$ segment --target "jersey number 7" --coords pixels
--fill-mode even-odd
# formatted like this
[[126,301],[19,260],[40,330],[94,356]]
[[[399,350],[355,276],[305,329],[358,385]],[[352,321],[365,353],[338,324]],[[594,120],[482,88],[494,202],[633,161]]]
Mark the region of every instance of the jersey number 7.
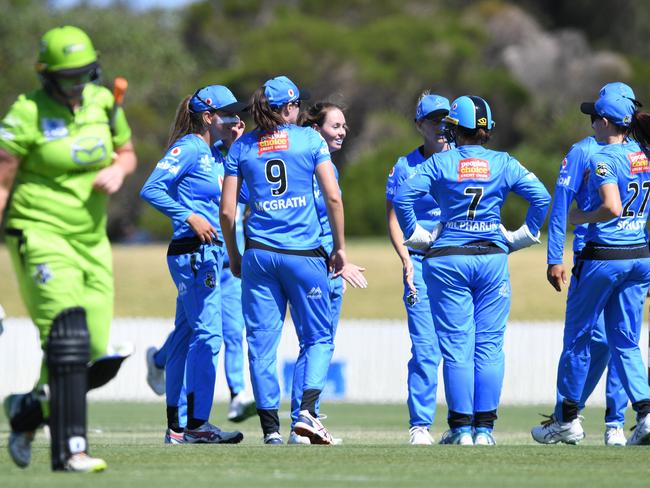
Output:
[[464,195],[472,195],[472,198],[468,207],[467,214],[467,220],[474,220],[477,208],[482,197],[484,191],[483,187],[467,187],[464,191]]

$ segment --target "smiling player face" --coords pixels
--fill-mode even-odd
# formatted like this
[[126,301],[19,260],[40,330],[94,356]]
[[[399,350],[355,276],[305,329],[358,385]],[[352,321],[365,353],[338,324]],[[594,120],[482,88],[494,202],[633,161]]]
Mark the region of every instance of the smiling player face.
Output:
[[328,146],[330,153],[337,151],[342,147],[343,141],[347,134],[347,126],[345,117],[342,111],[336,108],[327,111],[322,127],[314,126],[314,128],[320,132]]

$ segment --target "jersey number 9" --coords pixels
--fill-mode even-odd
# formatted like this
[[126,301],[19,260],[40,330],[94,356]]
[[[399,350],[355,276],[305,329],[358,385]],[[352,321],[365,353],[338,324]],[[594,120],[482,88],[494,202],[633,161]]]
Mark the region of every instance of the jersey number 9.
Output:
[[279,196],[286,192],[287,188],[287,184],[286,167],[284,161],[280,159],[273,159],[268,161],[265,166],[265,172],[266,178],[269,183],[279,185],[276,187],[271,189],[272,196]]

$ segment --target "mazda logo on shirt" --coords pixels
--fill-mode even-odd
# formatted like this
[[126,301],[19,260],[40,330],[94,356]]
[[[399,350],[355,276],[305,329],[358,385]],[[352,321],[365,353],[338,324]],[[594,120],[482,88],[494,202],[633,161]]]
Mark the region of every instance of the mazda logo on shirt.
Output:
[[71,156],[74,162],[79,165],[89,165],[101,163],[105,158],[107,154],[107,150],[103,140],[96,137],[85,137],[74,141],[71,146]]

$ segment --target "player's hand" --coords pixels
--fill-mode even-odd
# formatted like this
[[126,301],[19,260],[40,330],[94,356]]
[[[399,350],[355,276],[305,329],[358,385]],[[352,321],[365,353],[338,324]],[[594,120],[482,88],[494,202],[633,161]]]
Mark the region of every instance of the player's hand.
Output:
[[237,278],[241,278],[241,256],[238,252],[235,256],[230,256],[229,254],[230,269],[231,273]]
[[366,288],[368,284],[366,279],[363,275],[365,268],[356,265],[348,262],[343,250],[339,250],[332,253],[330,257],[330,272],[333,273],[332,278],[336,278],[340,276],[353,287],[358,288]]
[[193,213],[185,220],[202,243],[212,243],[218,239],[218,233],[211,223],[201,216]]
[[117,164],[113,164],[100,170],[93,183],[93,188],[96,190],[101,191],[109,195],[116,193],[121,187],[125,178],[125,171]]
[[562,264],[554,264],[552,265],[548,265],[547,272],[547,279],[551,285],[556,291],[561,292],[562,288],[562,284],[566,286],[567,282],[565,269]]
[[238,123],[233,125],[231,129],[231,133],[232,139],[233,142],[237,140],[245,131],[246,126],[244,121],[240,119]]
[[410,259],[403,262],[403,277],[404,281],[407,285],[411,293],[416,294],[417,290],[414,284],[414,268],[412,263]]

